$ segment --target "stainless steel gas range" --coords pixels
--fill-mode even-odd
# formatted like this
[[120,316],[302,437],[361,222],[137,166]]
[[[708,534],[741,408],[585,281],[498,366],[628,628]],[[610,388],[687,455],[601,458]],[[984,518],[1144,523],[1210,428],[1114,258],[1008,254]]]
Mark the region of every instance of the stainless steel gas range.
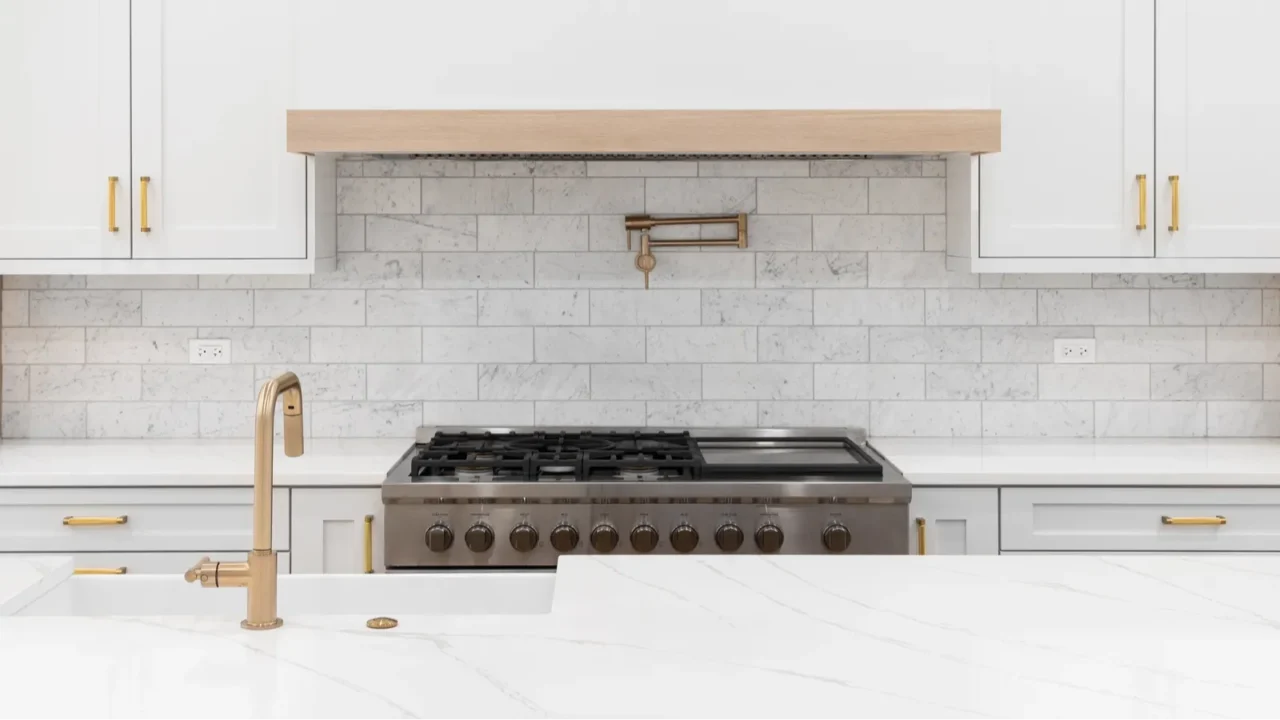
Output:
[[563,554],[906,554],[911,486],[856,430],[823,428],[791,429],[457,428],[424,427],[383,484],[386,565],[390,571],[441,568],[551,568]]

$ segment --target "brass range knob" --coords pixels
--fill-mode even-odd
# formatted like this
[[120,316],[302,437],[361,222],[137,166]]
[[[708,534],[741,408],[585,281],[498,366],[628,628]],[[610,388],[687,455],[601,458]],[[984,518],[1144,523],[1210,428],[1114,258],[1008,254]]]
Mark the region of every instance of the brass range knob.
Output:
[[828,551],[835,552],[843,552],[850,547],[852,540],[851,532],[845,525],[838,523],[832,523],[825,528],[821,535],[821,539],[824,546]]
[[437,553],[444,552],[450,549],[454,540],[454,535],[451,529],[442,523],[436,523],[427,529],[425,536],[425,543],[429,550]]
[[630,534],[630,539],[633,549],[640,553],[648,553],[655,549],[659,540],[659,534],[654,526],[647,524],[640,524]]
[[604,524],[596,526],[591,532],[589,537],[592,547],[596,552],[603,553],[608,553],[613,551],[617,547],[619,540],[619,535],[615,528],[610,525]]
[[670,540],[673,549],[681,553],[688,553],[695,549],[699,540],[699,535],[696,529],[687,523],[683,523],[671,531]]
[[522,523],[512,530],[509,536],[510,543],[515,550],[519,552],[526,553],[531,551],[537,546],[538,540],[538,534],[536,529],[532,526],[526,523]]
[[482,523],[477,523],[469,528],[464,535],[464,541],[467,547],[474,552],[480,553],[488,551],[492,547],[494,540],[494,533],[490,527]]
[[728,523],[720,526],[716,531],[714,538],[717,546],[724,552],[734,552],[741,548],[744,541],[744,534],[740,527],[732,523]]
[[572,552],[576,548],[579,542],[579,533],[574,527],[568,524],[561,524],[553,529],[549,536],[550,543],[555,550],[562,553]]
[[784,541],[784,535],[782,529],[776,525],[769,523],[761,526],[755,533],[754,538],[757,546],[762,553],[770,554],[778,552],[782,546]]

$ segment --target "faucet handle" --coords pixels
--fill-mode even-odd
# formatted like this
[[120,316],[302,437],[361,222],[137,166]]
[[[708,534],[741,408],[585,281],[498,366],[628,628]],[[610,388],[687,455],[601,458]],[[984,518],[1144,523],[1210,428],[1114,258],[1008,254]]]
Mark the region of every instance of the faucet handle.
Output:
[[185,582],[192,583],[199,580],[203,586],[210,586],[217,581],[213,579],[216,574],[216,563],[212,563],[210,556],[204,556],[194,565],[184,573]]

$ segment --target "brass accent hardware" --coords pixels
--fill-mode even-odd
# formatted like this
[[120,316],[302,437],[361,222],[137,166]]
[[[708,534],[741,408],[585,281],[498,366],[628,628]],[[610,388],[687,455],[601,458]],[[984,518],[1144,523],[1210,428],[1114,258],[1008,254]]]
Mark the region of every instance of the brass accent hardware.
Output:
[[1171,232],[1177,232],[1180,228],[1180,175],[1169,175],[1169,181],[1172,187],[1171,222],[1167,229]]
[[148,203],[148,191],[150,180],[150,176],[140,176],[140,231],[146,233],[152,231],[149,224]]
[[373,548],[373,531],[374,515],[370,514],[364,516],[364,573],[369,574],[374,573]]
[[[639,230],[641,234],[639,251],[635,260],[635,267],[644,274],[644,288],[649,289],[649,275],[656,266],[657,261],[651,250],[658,247],[734,246],[744,250],[747,246],[747,214],[741,213],[734,215],[697,216],[679,216],[656,218],[646,215],[629,215],[625,217],[624,226],[626,231],[627,249],[632,250],[632,231]],[[734,224],[737,228],[737,239],[652,239],[650,233],[653,227],[673,225],[706,225],[709,224]]]
[[1147,178],[1145,174],[1138,174],[1137,178],[1139,189],[1139,216],[1138,223],[1136,227],[1137,230],[1143,230],[1147,229]]
[[118,176],[109,176],[108,181],[108,231],[114,233],[120,231],[116,220],[117,214],[116,209],[117,207],[116,202],[117,188],[119,179]]
[[212,562],[205,556],[183,575],[187,582],[199,581],[203,587],[247,587],[247,618],[240,623],[243,629],[266,630],[280,627],[284,623],[277,615],[277,554],[272,548],[272,508],[274,418],[277,401],[282,395],[284,399],[284,451],[286,456],[295,457],[304,454],[301,382],[293,372],[285,372],[263,384],[258,396],[255,425],[253,512],[253,548],[245,562]]
[[926,519],[918,516],[915,521],[917,536],[917,555],[926,555]]
[[1219,516],[1189,517],[1184,517],[1162,516],[1160,521],[1165,525],[1206,525],[1217,526],[1227,524],[1227,519],[1223,516]]
[[67,516],[63,518],[62,523],[65,526],[93,526],[122,525],[128,523],[128,516],[125,515],[111,517],[97,516]]
[[122,566],[115,568],[77,568],[73,570],[73,575],[122,575],[127,573],[127,566]]
[[366,626],[371,629],[376,629],[381,630],[394,628],[398,626],[398,622],[396,619],[388,617],[376,617],[366,621]]

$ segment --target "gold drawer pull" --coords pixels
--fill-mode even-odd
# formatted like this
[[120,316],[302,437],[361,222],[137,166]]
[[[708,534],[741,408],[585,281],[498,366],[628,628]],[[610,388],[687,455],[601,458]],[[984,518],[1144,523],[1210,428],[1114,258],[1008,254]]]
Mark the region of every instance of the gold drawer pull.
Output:
[[1147,176],[1144,174],[1138,174],[1137,178],[1139,190],[1139,205],[1138,222],[1135,228],[1140,231],[1147,229]]
[[122,525],[128,523],[128,516],[126,515],[112,517],[98,516],[67,516],[63,518],[62,524],[66,526],[91,526]]
[[73,570],[73,575],[122,575],[127,573],[127,566],[122,566],[117,568],[77,568]]
[[364,516],[364,573],[369,574],[374,573],[373,548],[373,532],[374,514]]
[[1171,232],[1176,232],[1180,230],[1180,194],[1179,190],[1180,176],[1176,175],[1172,175],[1168,177],[1172,188],[1171,222],[1167,229]]
[[140,232],[149,233],[152,229],[149,224],[149,213],[148,192],[151,179],[148,175],[139,177],[140,193]]
[[917,551],[917,555],[926,555],[926,519],[918,516],[915,520],[917,535],[917,542],[918,546]]
[[1161,516],[1162,525],[1226,525],[1227,519],[1223,516],[1213,516],[1197,517],[1194,516],[1188,517]]
[[112,233],[118,232],[119,228],[117,222],[117,207],[116,203],[117,189],[119,179],[118,176],[108,176],[108,231]]

